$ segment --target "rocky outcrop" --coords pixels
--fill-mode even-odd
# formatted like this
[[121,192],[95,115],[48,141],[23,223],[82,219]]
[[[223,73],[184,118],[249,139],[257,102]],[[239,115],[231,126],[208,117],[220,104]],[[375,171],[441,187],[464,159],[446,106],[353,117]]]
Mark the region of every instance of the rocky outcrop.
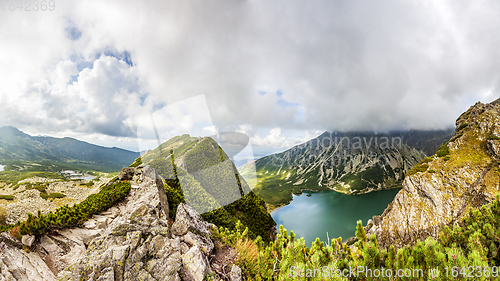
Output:
[[[212,233],[218,229],[215,225],[205,222],[193,208],[182,203],[178,207],[175,220],[171,227],[168,222],[168,211],[162,201],[162,195],[158,192],[163,186],[155,171],[147,167],[135,170],[131,179],[132,189],[124,201],[87,221],[84,228],[78,228],[56,231],[38,238],[34,241],[33,237],[25,236],[20,242],[5,233],[0,234],[0,247],[0,280],[166,280],[188,280],[201,281],[209,274],[216,275],[216,280],[220,279],[213,270],[209,258],[215,251]],[[236,268],[233,275],[237,276]]]
[[500,190],[499,182],[500,178],[499,167],[500,153],[500,99],[488,104],[477,103],[457,119],[455,136],[439,152],[431,158],[424,159],[425,163],[420,163],[414,173],[409,173],[404,180],[402,189],[381,216],[369,221],[367,228],[368,234],[376,234],[378,243],[382,246],[387,248],[391,245],[398,247],[413,243],[418,239],[424,239],[428,236],[438,237],[439,228],[457,223],[469,207],[478,207],[491,201]]

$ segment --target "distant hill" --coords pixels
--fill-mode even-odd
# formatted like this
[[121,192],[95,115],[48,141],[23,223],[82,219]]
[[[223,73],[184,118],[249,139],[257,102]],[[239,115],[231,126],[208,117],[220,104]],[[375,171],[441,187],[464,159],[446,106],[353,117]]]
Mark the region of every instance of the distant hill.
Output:
[[273,208],[288,204],[292,199],[292,194],[301,194],[302,190],[316,191],[333,189],[346,194],[361,194],[381,189],[400,188],[406,172],[427,156],[432,154],[446,141],[453,135],[454,129],[435,131],[399,131],[382,134],[367,132],[326,132],[316,138],[304,143],[293,147],[283,152],[263,157],[240,168],[241,173],[245,177],[248,172],[256,171],[258,180],[257,185],[254,191],[260,196]]
[[192,137],[187,134],[175,137],[163,143],[155,149],[147,151],[130,166],[150,165],[156,172],[165,179],[167,195],[171,212],[170,216],[175,217],[174,213],[180,203],[186,203],[203,215],[204,219],[219,226],[234,229],[238,220],[245,226],[249,228],[252,237],[259,235],[266,241],[272,240],[276,232],[276,224],[265,208],[265,203],[262,199],[252,192],[250,187],[245,180],[239,173],[234,164],[216,141],[209,137]]
[[85,169],[106,172],[110,172],[119,171],[122,167],[126,167],[138,157],[139,153],[126,150],[114,147],[110,148],[100,146],[92,144],[72,138],[67,137],[63,138],[58,138],[43,136],[31,136],[13,127],[0,127],[0,164],[15,164],[27,162],[36,162],[57,164],[72,168]]

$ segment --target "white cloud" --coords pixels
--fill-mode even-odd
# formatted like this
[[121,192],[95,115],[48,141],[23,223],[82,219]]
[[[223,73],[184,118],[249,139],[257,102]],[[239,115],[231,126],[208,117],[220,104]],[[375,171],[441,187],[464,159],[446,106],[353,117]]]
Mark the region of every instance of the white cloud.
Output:
[[[200,95],[205,95],[212,126],[222,131],[231,131],[244,124],[250,125],[259,134],[251,136],[258,144],[277,146],[290,145],[314,130],[370,130],[443,128],[452,125],[460,113],[477,100],[489,102],[498,97],[500,85],[499,72],[500,4],[493,1],[458,2],[454,1],[385,1],[381,2],[312,0],[306,4],[302,1],[212,1],[208,2],[134,1],[91,1],[57,2],[56,11],[48,13],[4,12],[0,20],[2,42],[0,46],[0,125],[12,125],[28,131],[46,133],[74,132],[112,136],[121,141],[133,134],[137,116]],[[195,130],[197,111],[176,120],[177,133]]]

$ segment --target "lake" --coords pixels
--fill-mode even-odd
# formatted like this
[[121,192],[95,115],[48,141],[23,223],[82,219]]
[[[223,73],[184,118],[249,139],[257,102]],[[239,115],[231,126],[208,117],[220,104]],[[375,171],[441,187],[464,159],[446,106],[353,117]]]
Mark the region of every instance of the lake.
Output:
[[306,240],[306,246],[310,246],[313,241],[318,237],[323,241],[327,241],[327,231],[330,239],[342,237],[344,242],[351,237],[355,236],[356,224],[357,220],[362,220],[364,226],[373,215],[381,215],[387,206],[394,198],[397,193],[400,189],[385,190],[373,192],[361,195],[347,195],[334,191],[312,192],[304,191],[302,195],[298,196],[293,195],[293,200],[290,204],[272,212],[271,215],[279,227],[280,224],[289,231],[293,230],[297,238],[302,237]]
[[3,171],[5,166],[4,165],[0,165],[0,171]]

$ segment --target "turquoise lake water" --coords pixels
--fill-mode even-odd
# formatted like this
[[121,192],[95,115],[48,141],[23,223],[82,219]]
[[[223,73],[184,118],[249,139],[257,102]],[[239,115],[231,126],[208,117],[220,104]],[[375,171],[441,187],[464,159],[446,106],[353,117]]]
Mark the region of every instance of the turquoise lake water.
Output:
[[344,241],[355,235],[356,224],[357,220],[362,220],[364,225],[374,215],[381,215],[387,206],[393,199],[400,189],[385,190],[373,192],[361,195],[347,195],[333,191],[325,191],[316,193],[304,191],[303,195],[297,196],[293,195],[293,200],[290,204],[272,212],[271,214],[278,226],[283,225],[288,231],[293,230],[297,238],[302,236],[306,242],[306,246],[310,246],[313,241],[318,237],[323,241],[327,241],[327,232],[330,239],[342,237]]

